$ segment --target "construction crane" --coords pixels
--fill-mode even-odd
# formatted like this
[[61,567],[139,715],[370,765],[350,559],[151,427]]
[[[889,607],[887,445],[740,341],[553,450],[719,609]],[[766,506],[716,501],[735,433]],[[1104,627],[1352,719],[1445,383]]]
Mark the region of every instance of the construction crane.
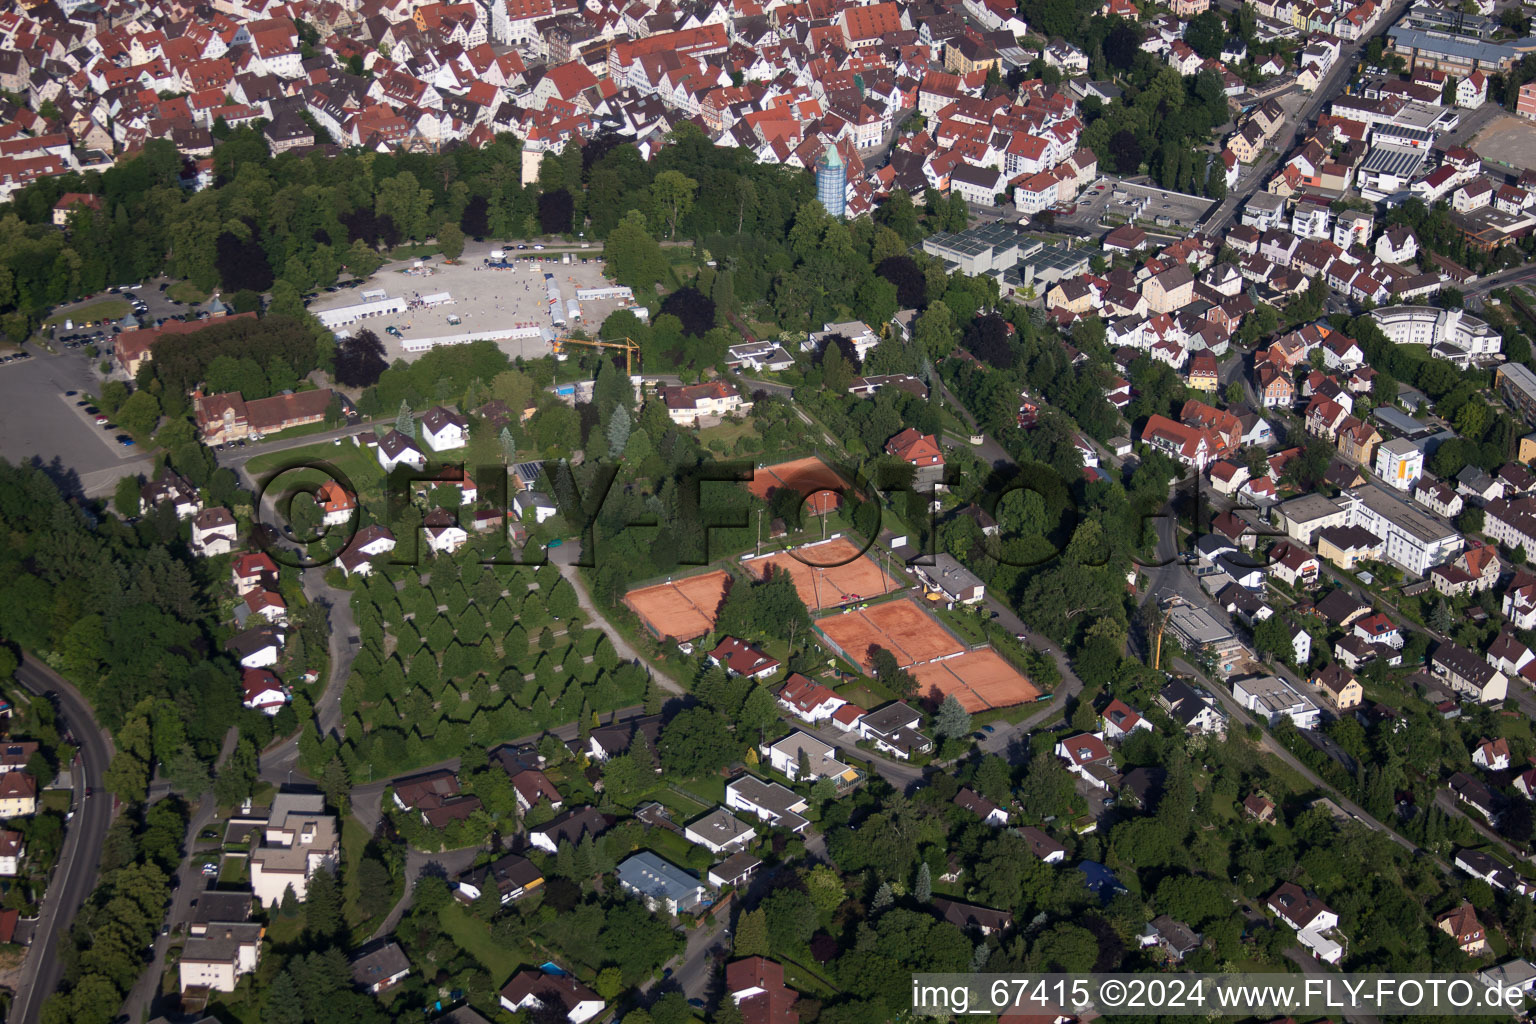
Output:
[[591,340],[563,337],[552,340],[552,351],[557,355],[562,354],[563,347],[568,345],[623,350],[625,354],[627,375],[633,376],[634,372],[633,361],[639,357],[640,346],[627,337],[612,341]]
[[1154,637],[1153,662],[1152,667],[1155,671],[1160,669],[1161,648],[1164,634],[1169,619],[1168,608],[1159,606]]

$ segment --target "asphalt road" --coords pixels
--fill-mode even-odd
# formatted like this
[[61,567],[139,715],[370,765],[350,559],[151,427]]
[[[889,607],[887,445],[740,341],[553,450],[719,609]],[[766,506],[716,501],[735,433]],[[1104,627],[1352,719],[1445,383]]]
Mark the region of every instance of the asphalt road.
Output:
[[[324,579],[328,566],[316,566],[302,571],[302,589],[311,605],[325,608],[327,612],[329,672],[324,690],[314,701],[319,732],[326,735],[340,728],[340,698],[358,649],[349,639],[358,634],[351,604],[351,592],[333,587]],[[259,759],[259,774],[264,781],[280,786],[288,783],[297,769],[298,733],[262,752]],[[232,450],[236,454],[230,464],[242,478],[244,484],[255,491],[256,485],[243,465],[251,454],[300,446],[288,441],[276,441],[269,446],[257,445]],[[272,509],[272,496],[263,495],[265,513],[271,522],[279,521]],[[328,433],[338,436],[364,428],[356,425]],[[291,442],[315,442],[315,438],[292,438]],[[231,449],[227,449],[219,455],[230,455]]]
[[[340,698],[358,649],[349,639],[358,632],[350,602],[351,592],[331,587],[325,580],[326,567],[316,567],[302,571],[302,589],[311,604],[326,608],[329,628],[329,673],[325,688],[315,700],[316,716],[319,732],[323,736],[339,729],[341,717]],[[260,753],[260,778],[274,785],[285,785],[297,770],[298,733]]]
[[[1377,22],[1379,28],[1371,36],[1342,45],[1339,56],[1308,102],[1295,117],[1286,119],[1286,126],[1266,148],[1266,153],[1278,155],[1289,153],[1295,140],[1306,126],[1311,123],[1326,104],[1339,95],[1352,74],[1360,54],[1372,38],[1383,35],[1396,20],[1407,0],[1391,0],[1382,11]],[[1200,226],[1200,230],[1208,234],[1216,233],[1223,229],[1243,203],[1262,187],[1271,166],[1278,166],[1278,160],[1272,162],[1267,156],[1241,175],[1238,183],[1214,213]]]
[[29,946],[9,1019],[12,1024],[36,1024],[41,1003],[57,988],[64,967],[57,953],[59,943],[81,905],[97,883],[100,851],[113,815],[113,798],[103,790],[103,777],[114,751],[110,736],[99,726],[88,703],[72,684],[27,654],[15,673],[18,681],[33,693],[55,696],[61,727],[69,729],[79,745],[84,787],[78,773],[73,780],[75,790],[74,815],[67,825],[64,845],[43,901],[33,943]]
[[[295,437],[248,443],[244,446],[227,447],[223,450],[213,452],[219,465],[245,475],[243,466],[254,457],[272,452],[287,451],[347,438],[370,429],[376,424],[386,421],[362,421],[324,432]],[[256,484],[246,475],[246,486],[254,488]],[[351,444],[350,440],[343,440],[343,444]],[[388,423],[393,426],[393,419]]]
[[1488,275],[1468,284],[1462,289],[1465,295],[1485,295],[1495,289],[1519,285],[1536,285],[1536,264],[1526,264]]

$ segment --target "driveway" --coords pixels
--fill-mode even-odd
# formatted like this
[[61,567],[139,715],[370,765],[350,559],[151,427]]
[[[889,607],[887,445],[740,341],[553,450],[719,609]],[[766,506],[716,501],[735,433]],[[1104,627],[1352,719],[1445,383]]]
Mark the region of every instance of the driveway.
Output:
[[391,933],[412,903],[414,884],[425,874],[435,874],[450,880],[455,879],[473,866],[476,858],[483,847],[478,846],[434,853],[427,853],[407,847],[405,861],[405,881],[403,894],[381,924],[370,936],[370,941],[379,939]]

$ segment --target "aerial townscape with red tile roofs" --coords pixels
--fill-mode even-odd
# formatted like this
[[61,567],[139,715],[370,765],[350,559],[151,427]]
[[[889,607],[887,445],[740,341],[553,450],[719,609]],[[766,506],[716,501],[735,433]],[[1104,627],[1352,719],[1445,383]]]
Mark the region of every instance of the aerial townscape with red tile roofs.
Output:
[[[0,968],[0,1008],[17,1024],[264,1023],[885,1024],[917,1015],[915,975],[1265,974],[1278,982],[1374,972],[1450,975],[1536,1006],[1536,242],[1536,32],[1519,0],[464,0],[20,0],[0,12]],[[1376,1019],[1383,1007],[1326,1005],[1255,1011],[1251,1020]],[[996,1008],[995,1019],[1080,1024],[1099,1013],[1077,1006]]]

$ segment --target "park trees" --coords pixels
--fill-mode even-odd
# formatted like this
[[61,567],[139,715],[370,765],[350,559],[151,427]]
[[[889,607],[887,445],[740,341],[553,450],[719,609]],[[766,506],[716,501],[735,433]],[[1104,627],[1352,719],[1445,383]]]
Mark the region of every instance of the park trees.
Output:
[[675,238],[678,221],[691,210],[699,187],[699,182],[676,170],[666,170],[658,174],[652,182],[653,197],[668,227],[668,239]]
[[732,761],[739,752],[739,743],[733,736],[729,721],[720,714],[707,708],[697,707],[682,711],[672,719],[661,732],[657,746],[663,766],[669,773],[684,777],[693,777],[717,770]]

